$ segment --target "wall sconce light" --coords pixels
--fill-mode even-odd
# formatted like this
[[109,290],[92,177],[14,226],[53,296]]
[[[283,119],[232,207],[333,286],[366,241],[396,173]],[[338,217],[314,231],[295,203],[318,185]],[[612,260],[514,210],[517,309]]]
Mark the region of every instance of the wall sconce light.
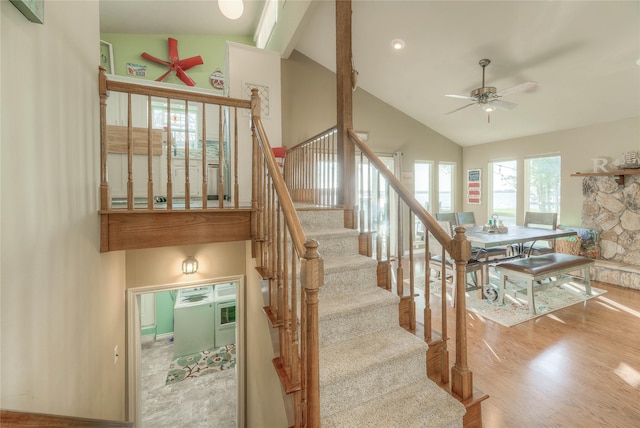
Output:
[[182,263],[182,272],[185,274],[192,274],[197,272],[198,268],[198,261],[192,256],[188,256]]

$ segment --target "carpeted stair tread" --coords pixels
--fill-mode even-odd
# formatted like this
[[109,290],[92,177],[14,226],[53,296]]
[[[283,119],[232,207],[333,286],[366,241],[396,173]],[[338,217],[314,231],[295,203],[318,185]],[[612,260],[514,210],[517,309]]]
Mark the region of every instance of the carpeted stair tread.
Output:
[[320,297],[331,295],[353,292],[357,290],[360,292],[368,292],[368,289],[376,286],[376,270],[377,262],[373,259],[359,255],[350,255],[341,257],[324,257],[324,264],[325,282],[320,289]]
[[425,364],[425,357],[428,347],[423,341],[412,336],[397,325],[394,328],[360,336],[349,341],[321,347],[320,354],[320,380],[323,397],[320,404],[321,416],[327,416],[346,410],[372,398],[391,394],[400,387],[415,382],[417,373],[424,376]]
[[[373,288],[365,293],[360,292],[352,293],[347,293],[327,296],[319,302],[318,315],[320,319],[338,318],[347,314],[361,311],[365,312],[370,310],[374,307],[394,305],[397,305],[400,299],[395,295],[385,290],[378,287]],[[397,312],[398,306],[391,308]]]
[[327,428],[380,427],[422,428],[427,427],[452,428],[463,426],[462,419],[465,413],[464,406],[428,379],[424,378],[416,382],[398,389],[387,395],[373,399],[330,416],[322,418],[322,427]]
[[[320,351],[320,378],[321,384],[334,381],[339,378],[352,376],[365,370],[375,370],[386,361],[396,362],[405,354],[417,352],[425,356],[428,348],[427,343],[398,326],[396,328],[362,336],[347,342],[342,342],[322,347]],[[345,364],[346,360],[350,364]]]
[[336,229],[344,227],[344,211],[340,209],[317,209],[302,209],[297,211],[298,216],[305,231],[309,231],[327,229]]

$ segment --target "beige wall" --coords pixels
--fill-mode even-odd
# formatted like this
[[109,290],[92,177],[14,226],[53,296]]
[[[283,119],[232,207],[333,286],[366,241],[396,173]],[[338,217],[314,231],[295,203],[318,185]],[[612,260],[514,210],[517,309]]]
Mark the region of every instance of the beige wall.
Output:
[[113,364],[113,346],[124,349],[124,254],[120,252],[101,254],[99,248],[98,188],[99,184],[99,106],[97,76],[99,60],[99,2],[46,2],[44,25],[31,23],[9,2],[0,3],[1,79],[1,234],[1,408],[97,418],[124,419],[124,358]]
[[[231,276],[240,276],[245,274],[245,241],[235,242],[169,247],[138,250],[130,250],[126,252],[126,287],[131,288],[169,284],[179,284]],[[182,261],[189,256],[194,256],[198,261],[198,272],[190,275],[184,275],[181,269]]]
[[583,199],[582,190],[582,178],[569,176],[575,172],[591,172],[593,168],[592,158],[607,158],[611,162],[625,152],[640,150],[640,118],[632,118],[579,128],[486,144],[464,148],[463,164],[465,169],[482,168],[482,205],[464,205],[464,210],[475,211],[477,222],[485,222],[488,217],[488,187],[487,178],[489,161],[505,159],[516,159],[518,163],[518,190],[519,196],[517,215],[517,222],[521,225],[524,217],[524,194],[525,190],[524,175],[524,158],[533,156],[554,153],[561,156],[561,198],[560,221],[564,225],[580,226]]
[[268,303],[263,297],[263,287],[266,287],[266,282],[261,281],[256,271],[255,259],[251,258],[251,243],[247,241],[246,250],[247,255],[246,260],[247,279],[246,284],[246,314],[247,318],[245,336],[247,345],[246,360],[246,426],[251,427],[286,427],[292,425],[292,421],[288,421],[285,413],[284,394],[281,383],[271,361],[279,354],[273,350],[272,334],[277,334],[277,330],[271,328],[263,309]]
[[[358,87],[353,96],[353,121],[355,131],[365,131],[369,133],[368,145],[377,153],[392,153],[398,151],[403,153],[403,171],[412,173],[415,160],[430,160],[436,162],[441,161],[456,162],[460,182],[461,178],[462,147],[371,95]],[[295,50],[290,57],[282,62],[283,146],[291,147],[337,124],[336,103],[336,89],[335,74]],[[408,189],[413,192],[413,183],[405,183]],[[459,194],[457,200],[461,200]]]

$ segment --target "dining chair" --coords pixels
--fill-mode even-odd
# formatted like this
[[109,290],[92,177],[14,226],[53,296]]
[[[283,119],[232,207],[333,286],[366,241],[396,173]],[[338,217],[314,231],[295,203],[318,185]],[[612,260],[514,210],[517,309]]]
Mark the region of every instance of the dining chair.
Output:
[[452,212],[450,213],[437,213],[435,214],[436,218],[436,220],[443,221],[447,221],[449,222],[451,226],[455,226],[459,223],[457,223],[456,214]]
[[474,212],[456,212],[455,214],[456,220],[456,224],[462,226],[475,226],[476,224],[475,216]]
[[[429,232],[429,253],[430,251],[429,263],[430,269],[435,270],[437,278],[445,277],[445,283],[450,283],[452,288],[451,296],[452,296],[451,306],[455,306],[457,285],[457,280],[454,260],[444,253],[445,259],[444,263],[442,262],[443,248],[439,241]],[[482,290],[483,282],[483,263],[473,258],[467,261],[465,278],[470,277],[470,283],[467,279],[465,286],[465,291]],[[438,220],[439,225],[447,232],[451,234],[452,229],[450,221]],[[446,298],[446,290],[443,290],[443,298]]]
[[[557,229],[557,213],[547,212],[525,212],[524,227],[531,227],[555,230]],[[524,244],[524,253],[528,256],[546,254],[555,252],[555,240],[549,240],[540,242],[536,241]]]

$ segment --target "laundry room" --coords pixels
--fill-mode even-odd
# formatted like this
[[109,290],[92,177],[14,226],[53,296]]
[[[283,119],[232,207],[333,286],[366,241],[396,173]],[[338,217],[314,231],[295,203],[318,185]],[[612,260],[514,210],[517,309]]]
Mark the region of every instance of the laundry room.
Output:
[[[171,419],[183,425],[193,415],[183,413],[170,404],[176,400],[189,399],[194,406],[199,407],[198,400],[203,400],[200,407],[216,409],[215,419],[223,426],[235,420],[237,388],[236,367],[236,294],[240,284],[239,280],[198,284],[191,287],[141,294],[139,303],[140,313],[140,332],[141,342],[140,357],[142,426],[153,426],[161,420],[166,423],[167,409],[171,409]],[[198,394],[204,390],[217,392],[209,394]],[[219,400],[213,406],[210,400]]]

